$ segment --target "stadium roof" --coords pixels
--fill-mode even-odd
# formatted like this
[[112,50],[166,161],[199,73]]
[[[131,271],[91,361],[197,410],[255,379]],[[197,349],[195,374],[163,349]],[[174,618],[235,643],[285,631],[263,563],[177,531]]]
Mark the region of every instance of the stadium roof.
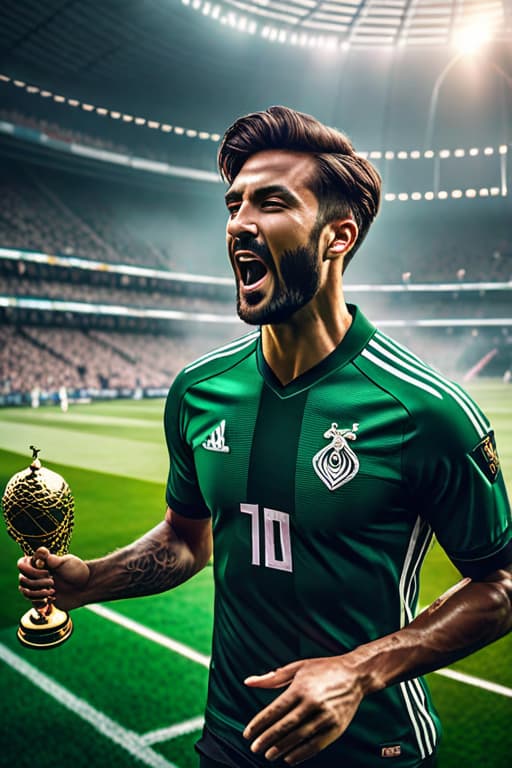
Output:
[[448,45],[469,30],[484,30],[494,37],[506,38],[511,28],[509,0],[365,0],[217,0],[180,0],[184,5],[234,28],[254,34],[259,32],[265,38],[274,41],[308,45],[321,35],[324,42],[359,47],[397,45]]

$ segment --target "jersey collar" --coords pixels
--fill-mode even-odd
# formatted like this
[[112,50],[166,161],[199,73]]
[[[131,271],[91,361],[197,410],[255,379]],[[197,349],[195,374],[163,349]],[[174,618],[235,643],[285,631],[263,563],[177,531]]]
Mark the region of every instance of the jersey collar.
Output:
[[283,398],[291,396],[303,391],[331,373],[335,369],[343,367],[354,359],[363,349],[376,331],[375,327],[363,314],[357,306],[348,303],[347,307],[352,317],[352,324],[337,348],[315,366],[285,385],[281,384],[272,371],[265,360],[262,349],[261,334],[258,340],[257,349],[257,362],[259,371],[268,386],[279,396]]

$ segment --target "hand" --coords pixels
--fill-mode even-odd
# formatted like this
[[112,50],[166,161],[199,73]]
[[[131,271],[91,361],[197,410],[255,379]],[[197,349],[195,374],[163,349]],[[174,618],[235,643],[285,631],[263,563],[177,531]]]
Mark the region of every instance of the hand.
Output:
[[288,689],[254,717],[247,726],[243,735],[252,742],[250,751],[262,753],[271,761],[281,757],[292,766],[314,756],[344,733],[352,720],[364,695],[363,686],[348,654],[344,656],[296,661],[274,671],[260,676],[252,676],[243,681],[249,686],[264,688],[279,688],[289,684]]
[[[25,598],[31,601],[40,601],[46,598],[65,611],[81,605],[80,592],[87,584],[90,573],[88,565],[84,561],[73,555],[58,556],[51,554],[45,547],[39,547],[32,557],[25,556],[18,560],[19,578],[19,589]],[[32,564],[37,561],[45,565],[42,569],[37,568]]]

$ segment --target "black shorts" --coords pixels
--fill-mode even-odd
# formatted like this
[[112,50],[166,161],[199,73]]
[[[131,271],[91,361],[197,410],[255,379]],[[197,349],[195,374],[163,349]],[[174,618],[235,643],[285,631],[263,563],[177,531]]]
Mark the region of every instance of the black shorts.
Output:
[[[196,745],[196,750],[199,754],[199,768],[259,768],[260,764],[249,760],[236,750],[213,734],[205,727],[201,738]],[[437,758],[435,754],[418,764],[418,768],[436,768],[437,762]],[[271,766],[272,762],[267,764]]]

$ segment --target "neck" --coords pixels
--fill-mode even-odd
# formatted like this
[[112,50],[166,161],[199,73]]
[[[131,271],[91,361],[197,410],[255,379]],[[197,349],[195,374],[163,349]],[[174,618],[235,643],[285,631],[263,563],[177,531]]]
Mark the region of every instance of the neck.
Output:
[[319,363],[337,347],[346,334],[353,321],[342,295],[337,303],[327,302],[327,306],[322,306],[322,300],[314,302],[300,310],[287,322],[275,325],[267,325],[262,327],[262,350],[267,363],[283,386],[287,384]]

